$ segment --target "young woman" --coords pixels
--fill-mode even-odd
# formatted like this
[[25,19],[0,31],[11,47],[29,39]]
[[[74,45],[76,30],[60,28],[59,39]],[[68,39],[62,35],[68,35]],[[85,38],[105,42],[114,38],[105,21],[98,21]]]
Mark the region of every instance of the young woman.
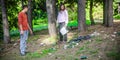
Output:
[[58,26],[59,24],[59,29],[60,41],[62,42],[66,42],[67,40],[67,33],[63,35],[62,34],[60,31],[63,27],[67,28],[68,20],[68,13],[66,9],[65,10],[65,6],[66,5],[62,4],[60,6],[60,11],[58,13],[57,20]]

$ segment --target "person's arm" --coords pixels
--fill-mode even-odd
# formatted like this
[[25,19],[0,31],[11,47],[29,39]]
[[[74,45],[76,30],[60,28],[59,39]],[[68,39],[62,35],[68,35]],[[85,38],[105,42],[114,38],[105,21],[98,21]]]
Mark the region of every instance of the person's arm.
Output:
[[33,34],[33,32],[28,23],[27,25],[31,35]]
[[22,23],[22,15],[20,13],[18,16],[18,25],[20,30],[20,34],[21,34],[25,33],[23,32]]
[[68,23],[68,13],[66,9],[65,11],[65,24],[67,27]]

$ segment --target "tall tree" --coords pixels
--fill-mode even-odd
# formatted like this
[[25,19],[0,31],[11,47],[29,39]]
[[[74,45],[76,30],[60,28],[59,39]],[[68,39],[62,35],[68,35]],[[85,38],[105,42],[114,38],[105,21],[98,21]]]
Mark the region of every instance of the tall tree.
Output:
[[103,23],[105,26],[109,27],[113,26],[113,0],[103,0],[103,9],[104,13],[103,11],[104,16]]
[[56,30],[56,17],[55,8],[56,4],[55,6],[56,1],[54,0],[46,0],[46,5],[48,17],[48,27],[50,36],[56,38],[57,35]]
[[10,41],[9,26],[8,23],[7,13],[5,4],[5,0],[1,0],[2,13],[3,26],[4,39],[4,43],[9,43]]
[[107,15],[107,10],[106,12],[107,8],[108,3],[107,5],[107,0],[103,0],[103,24],[104,26],[106,21],[107,23],[107,17],[106,19]]
[[21,0],[21,1],[22,9],[24,5],[23,0]]
[[86,15],[85,16],[86,13],[85,8],[86,0],[78,0],[78,31],[86,31],[86,17],[85,19]]
[[32,30],[33,32],[32,20],[32,0],[28,0],[28,20],[30,27]]
[[[0,22],[1,20],[0,25],[0,40],[2,40],[3,34],[2,22],[2,17],[0,17]],[[0,16],[2,16],[2,12],[0,12]],[[1,5],[1,0],[0,3]],[[0,9],[1,11],[1,6]]]
[[94,25],[95,23],[93,17],[93,0],[90,0],[90,10],[89,11],[90,15],[91,25]]

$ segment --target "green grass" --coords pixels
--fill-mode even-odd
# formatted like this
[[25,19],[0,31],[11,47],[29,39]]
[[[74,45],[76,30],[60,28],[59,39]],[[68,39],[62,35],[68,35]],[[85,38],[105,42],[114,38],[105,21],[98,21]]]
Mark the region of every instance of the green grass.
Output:
[[88,41],[85,43],[87,45],[91,43],[92,42]]
[[120,14],[118,14],[112,17],[116,18],[114,19],[120,19]]
[[[74,21],[70,21],[68,24],[68,27],[73,26],[73,27],[77,27],[78,25],[78,24],[77,20],[72,20]],[[90,20],[86,20],[86,24],[89,25],[91,24]]]
[[[47,23],[39,23],[38,25],[34,25],[33,28],[33,30],[34,32],[39,31],[46,29],[48,29],[48,24]],[[68,27],[72,27],[70,26],[74,27],[77,27],[78,25],[77,20],[73,20],[68,23]],[[10,31],[10,35],[13,36],[19,36],[19,30],[14,30],[14,29]],[[90,20],[86,20],[86,24],[89,25],[91,24]],[[41,21],[43,22],[43,20]],[[41,22],[40,20],[39,22]]]
[[85,51],[90,49],[87,47],[87,45],[80,47],[76,53],[76,55],[83,54],[87,52]]
[[45,49],[40,52],[35,52],[27,54],[27,57],[38,58],[40,58],[49,54],[50,52],[51,54],[58,50],[54,49],[56,48],[48,48],[46,49]]
[[103,42],[102,38],[99,37],[95,37],[95,39],[96,41],[94,42],[98,43],[102,43]]
[[116,51],[110,51],[106,53],[107,57],[115,58],[113,59],[115,60],[120,60],[120,53]]

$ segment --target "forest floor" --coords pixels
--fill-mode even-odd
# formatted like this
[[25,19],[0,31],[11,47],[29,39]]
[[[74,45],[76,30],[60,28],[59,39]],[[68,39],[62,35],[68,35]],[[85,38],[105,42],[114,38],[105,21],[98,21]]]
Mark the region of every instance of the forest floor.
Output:
[[[24,56],[21,56],[19,53],[19,37],[13,37],[12,39],[13,43],[5,45],[6,44],[0,44],[0,60],[82,60],[83,57],[83,60],[120,60],[120,29],[120,22],[116,22],[113,27],[107,28],[99,24],[93,26],[89,26],[87,32],[82,32],[78,33],[76,28],[71,28],[68,34],[68,39],[70,40],[78,37],[79,36],[83,36],[94,33],[95,32],[99,34],[87,40],[83,40],[78,43],[77,43],[71,47],[65,47],[70,44],[66,43],[67,44],[51,44],[49,43],[53,40],[49,37],[47,30],[44,30],[36,32],[34,36],[29,36],[28,42],[27,47],[28,45],[27,51],[28,49],[28,53]],[[43,43],[45,42],[46,44]]]

